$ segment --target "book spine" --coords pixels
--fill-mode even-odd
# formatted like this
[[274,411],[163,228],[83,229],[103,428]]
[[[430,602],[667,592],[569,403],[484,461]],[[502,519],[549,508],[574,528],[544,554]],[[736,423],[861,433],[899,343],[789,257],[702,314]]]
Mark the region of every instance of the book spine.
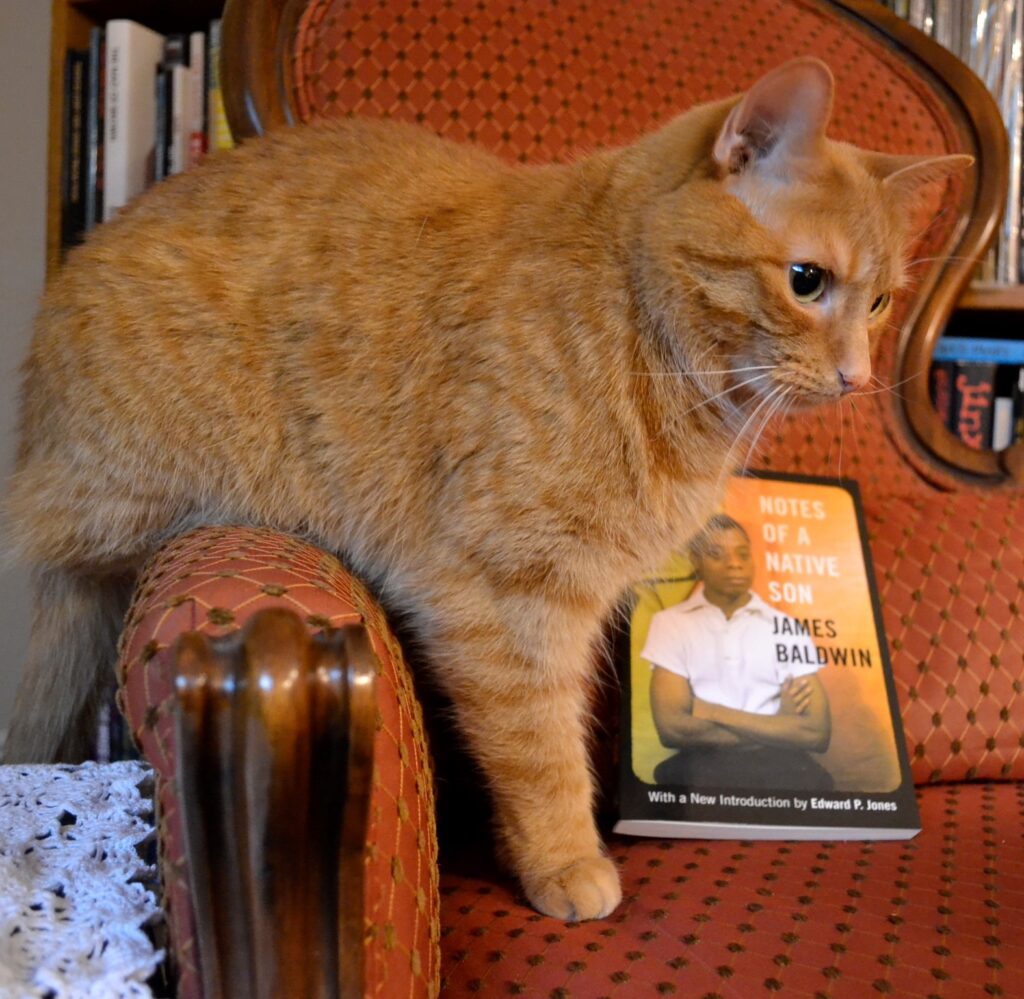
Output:
[[68,50],[66,57],[65,70],[64,119],[62,157],[62,245],[66,248],[81,242],[85,229],[86,157],[85,128],[85,111],[88,52],[84,50]]
[[979,450],[989,447],[991,438],[996,365],[976,362],[964,362],[957,365],[954,386],[955,429],[958,435],[969,447]]
[[105,32],[101,26],[91,29],[90,38],[86,115],[86,167],[85,190],[85,227],[87,231],[93,228],[102,218],[103,188],[103,144],[104,122]]
[[189,61],[191,52],[189,37],[183,34],[173,34],[166,37],[161,67],[167,74],[168,84],[166,98],[168,125],[168,150],[166,175],[170,176],[184,171],[188,163],[189,135],[191,127],[191,110],[190,106],[191,86]]
[[210,23],[208,37],[207,66],[207,148],[211,151],[218,151],[232,148],[234,144],[224,106],[220,82],[220,65],[221,21],[217,19]]
[[933,363],[930,371],[929,390],[932,403],[947,428],[953,430],[953,385],[955,374],[955,363],[950,361],[940,361]]
[[118,24],[111,24],[108,28],[106,54],[104,146],[104,194],[103,221],[109,221],[117,208],[128,201],[128,153],[124,119],[127,113],[124,80],[127,40],[127,35]]
[[1024,441],[1024,364],[1017,369],[1016,382],[1014,388],[1014,430],[1013,443]]
[[164,37],[130,20],[116,19],[107,23],[107,62],[105,141],[104,218],[105,222],[152,182],[155,174],[155,127],[154,72],[162,57]]
[[170,67],[170,92],[169,96],[170,142],[168,170],[169,175],[181,173],[186,169],[188,144],[188,82],[189,68],[181,63]]
[[996,451],[1001,451],[1013,444],[1015,438],[1016,406],[1016,394],[1020,377],[1021,368],[1008,365],[1001,365],[996,369],[993,409],[991,448]]
[[1024,339],[963,336],[944,336],[939,340],[933,356],[935,361],[964,361],[985,363],[1019,365],[1024,364]]
[[170,92],[169,70],[161,66],[157,68],[155,75],[155,155],[154,159],[155,181],[159,182],[166,178],[169,172],[169,160],[170,112],[169,108]]
[[195,167],[200,163],[206,152],[206,39],[205,32],[193,32],[189,37],[189,106],[187,168]]

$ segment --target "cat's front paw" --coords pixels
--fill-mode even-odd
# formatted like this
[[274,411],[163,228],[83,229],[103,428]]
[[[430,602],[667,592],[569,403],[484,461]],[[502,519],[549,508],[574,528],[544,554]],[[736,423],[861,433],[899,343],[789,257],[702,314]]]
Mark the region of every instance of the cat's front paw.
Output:
[[579,860],[552,875],[523,878],[524,889],[531,904],[540,912],[567,921],[577,921],[607,917],[617,906],[622,897],[617,869],[611,860],[602,855]]

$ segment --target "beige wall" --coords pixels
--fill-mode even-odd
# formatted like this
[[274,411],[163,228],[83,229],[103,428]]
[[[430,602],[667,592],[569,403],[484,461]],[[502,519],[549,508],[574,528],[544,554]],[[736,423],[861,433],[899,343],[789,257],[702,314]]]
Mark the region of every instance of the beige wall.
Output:
[[[46,151],[50,15],[49,0],[0,0],[0,474],[5,484],[13,461],[18,389],[17,369],[27,348],[30,324],[44,282]],[[7,728],[15,688],[21,673],[27,641],[28,575],[23,569],[10,566],[0,561],[0,730]]]

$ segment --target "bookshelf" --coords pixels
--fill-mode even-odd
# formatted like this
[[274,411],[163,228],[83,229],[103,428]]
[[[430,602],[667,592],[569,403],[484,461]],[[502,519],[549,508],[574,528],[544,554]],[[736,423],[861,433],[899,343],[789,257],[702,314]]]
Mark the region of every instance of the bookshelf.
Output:
[[52,0],[52,20],[49,76],[46,241],[46,270],[49,277],[59,265],[61,258],[61,175],[65,57],[69,49],[88,48],[90,29],[113,18],[129,18],[162,33],[204,30],[211,19],[221,16],[225,0]]

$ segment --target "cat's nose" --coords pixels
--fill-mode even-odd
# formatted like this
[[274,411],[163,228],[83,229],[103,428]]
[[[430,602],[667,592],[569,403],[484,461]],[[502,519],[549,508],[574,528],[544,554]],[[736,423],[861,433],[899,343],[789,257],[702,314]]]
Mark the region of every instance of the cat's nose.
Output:
[[863,388],[867,385],[870,376],[868,371],[855,367],[850,367],[848,370],[837,369],[837,373],[841,392],[844,396]]

